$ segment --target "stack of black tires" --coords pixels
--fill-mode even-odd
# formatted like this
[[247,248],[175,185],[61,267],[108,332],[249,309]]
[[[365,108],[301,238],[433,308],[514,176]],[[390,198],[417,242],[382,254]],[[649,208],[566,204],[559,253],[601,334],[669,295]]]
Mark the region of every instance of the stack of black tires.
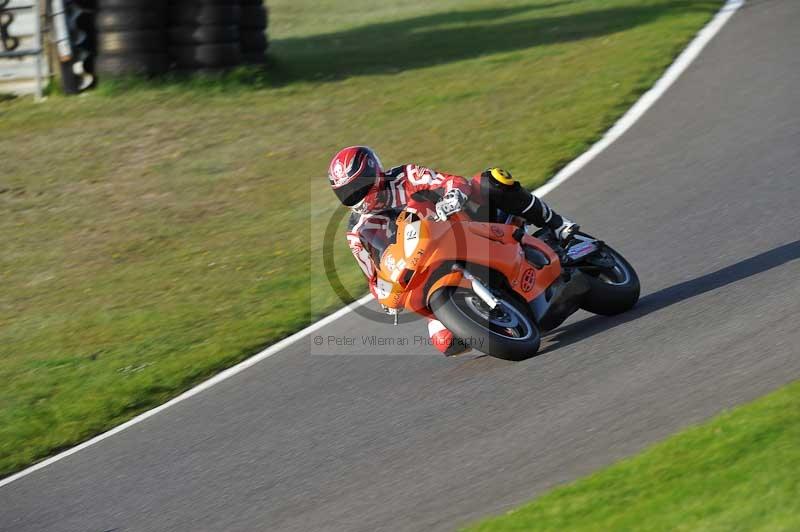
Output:
[[238,0],[170,0],[169,15],[170,24],[169,35],[169,51],[176,69],[180,71],[211,71],[225,69],[240,65],[242,61],[239,26],[241,21],[241,10]]
[[169,69],[170,61],[167,51],[167,8],[164,0],[97,0],[97,8],[95,21],[97,49],[97,56],[95,62],[95,71],[100,78],[139,75],[151,76],[164,73]]
[[[169,71],[188,72],[211,72],[224,71],[243,64],[255,65],[264,64],[268,47],[266,32],[268,24],[268,12],[263,0],[67,0],[71,8],[69,20],[84,20],[86,28],[75,32],[74,46],[81,49],[81,64],[74,70],[97,75],[99,79],[130,76],[155,76]],[[95,78],[74,79],[75,92],[87,87]]]
[[239,0],[241,11],[240,34],[240,40],[243,62],[247,64],[263,64],[265,60],[268,43],[266,33],[266,29],[268,25],[268,11],[262,0]]

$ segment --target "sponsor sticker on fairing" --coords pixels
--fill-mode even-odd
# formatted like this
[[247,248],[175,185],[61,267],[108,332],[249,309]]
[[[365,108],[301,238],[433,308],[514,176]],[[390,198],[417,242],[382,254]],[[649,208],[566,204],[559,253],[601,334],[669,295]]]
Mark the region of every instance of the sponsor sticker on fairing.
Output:
[[416,221],[406,225],[404,232],[404,253],[406,257],[412,257],[419,243],[420,222]]
[[535,284],[535,269],[527,269],[523,274],[521,281],[521,287],[524,292],[530,292],[533,288]]
[[585,256],[593,252],[597,249],[597,245],[593,242],[583,242],[570,247],[567,251],[568,256],[573,259],[577,259]]

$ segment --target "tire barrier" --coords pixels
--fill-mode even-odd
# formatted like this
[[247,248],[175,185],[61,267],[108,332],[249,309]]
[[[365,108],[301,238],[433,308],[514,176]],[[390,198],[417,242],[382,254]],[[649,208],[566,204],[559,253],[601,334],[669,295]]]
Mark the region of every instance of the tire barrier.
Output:
[[240,44],[240,31],[241,11],[238,0],[172,0],[170,4],[170,14],[169,51],[176,69],[183,72],[200,71],[205,72],[224,71],[242,64],[242,52]]
[[169,59],[168,55],[162,52],[153,53],[141,52],[131,52],[123,54],[104,54],[97,57],[96,64],[97,72],[108,77],[141,76],[150,76],[161,73],[167,72],[169,65]]
[[107,10],[130,9],[134,9],[138,10],[145,9],[153,9],[160,8],[164,4],[163,0],[97,0],[97,7],[99,11]]
[[214,43],[237,43],[240,39],[239,27],[235,25],[226,25],[222,26],[212,25],[201,25],[199,26],[180,26],[174,27],[169,30],[169,38],[171,45],[194,45]]
[[170,22],[174,25],[192,26],[203,25],[236,25],[240,23],[241,11],[238,5],[232,3],[204,4],[191,1],[189,2],[173,2],[170,6]]
[[73,22],[76,38],[72,46],[84,49],[79,71],[97,75],[99,80],[129,76],[157,76],[171,71],[188,72],[211,72],[224,71],[243,64],[264,65],[269,44],[266,32],[270,13],[262,0],[63,0],[68,9],[79,10],[80,14]]
[[206,71],[210,69],[223,69],[241,64],[241,50],[238,43],[223,43],[219,44],[203,44],[175,47],[171,48],[171,54],[175,61],[178,69],[182,70],[189,69],[202,69]]
[[103,32],[98,35],[98,47],[106,54],[121,54],[141,52],[158,52],[164,49],[166,33],[161,30],[136,30],[132,30],[113,32]]
[[241,15],[240,32],[240,41],[241,45],[243,62],[247,64],[263,64],[266,59],[266,54],[269,45],[266,33],[266,29],[268,25],[268,9],[263,3],[258,0],[240,0]]
[[169,58],[167,52],[167,8],[162,0],[98,0],[96,19],[98,55],[95,64],[96,71],[100,79],[130,76],[153,76],[167,72],[169,67]]
[[163,14],[154,9],[142,9],[120,8],[118,9],[105,9],[97,12],[95,26],[99,34],[110,32],[126,31],[150,28],[157,28],[164,25]]

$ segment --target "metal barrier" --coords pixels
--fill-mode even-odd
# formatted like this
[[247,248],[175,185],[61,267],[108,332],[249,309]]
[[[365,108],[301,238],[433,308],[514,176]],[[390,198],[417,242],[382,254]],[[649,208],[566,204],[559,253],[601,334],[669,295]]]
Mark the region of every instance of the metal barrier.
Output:
[[[36,66],[36,90],[35,95],[37,100],[42,99],[44,80],[42,57],[43,53],[42,38],[42,24],[41,20],[42,14],[40,0],[29,0],[30,3],[19,5],[11,5],[12,0],[0,0],[0,59],[7,58],[19,58],[35,56]],[[26,10],[32,10],[34,23],[34,38],[35,48],[18,50],[20,39],[9,33],[9,28],[14,20],[17,13]]]

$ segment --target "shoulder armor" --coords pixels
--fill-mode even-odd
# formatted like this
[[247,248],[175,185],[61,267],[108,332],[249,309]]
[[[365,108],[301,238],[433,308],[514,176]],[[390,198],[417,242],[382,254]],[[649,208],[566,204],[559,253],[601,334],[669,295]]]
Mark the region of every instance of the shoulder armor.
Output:
[[407,165],[396,166],[391,168],[386,171],[386,176],[390,178],[395,178],[399,177],[405,173],[405,169]]

